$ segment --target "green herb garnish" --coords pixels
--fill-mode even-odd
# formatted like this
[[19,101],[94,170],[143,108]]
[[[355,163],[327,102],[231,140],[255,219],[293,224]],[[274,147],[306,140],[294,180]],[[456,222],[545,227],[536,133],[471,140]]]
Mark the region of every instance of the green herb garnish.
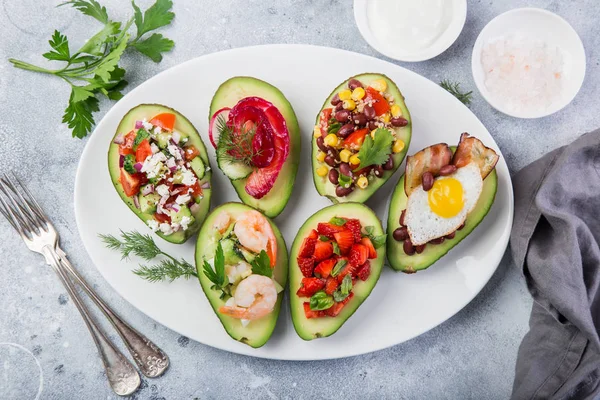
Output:
[[328,295],[323,291],[319,291],[313,295],[310,299],[310,310],[325,310],[330,308],[334,305],[334,300],[332,296]]
[[327,236],[323,235],[319,235],[319,240],[325,242],[329,240],[329,238]]
[[150,137],[150,133],[143,128],[140,128],[137,133],[133,143],[133,147],[135,151],[137,148],[142,141]]
[[259,156],[263,152],[260,149],[254,150],[253,141],[256,131],[256,126],[248,127],[242,126],[238,132],[234,132],[234,128],[230,127],[224,117],[220,115],[217,118],[215,127],[218,133],[217,154],[218,158],[227,162],[234,163],[242,163],[249,166],[253,166],[253,158]]
[[336,302],[340,302],[346,299],[349,295],[352,289],[352,278],[350,274],[346,274],[348,275],[345,275],[340,286],[333,294],[333,297]]
[[329,222],[334,225],[339,226],[344,226],[347,221],[346,219],[338,217],[332,217]]
[[459,83],[453,83],[448,80],[443,80],[440,84],[441,87],[450,93],[454,96],[460,101],[464,104],[468,106],[471,102],[472,96],[473,91],[465,92],[466,93],[461,92]]
[[341,252],[338,244],[334,241],[335,242],[332,242],[333,249],[333,253],[337,255],[341,255]]
[[363,143],[357,155],[360,160],[360,164],[358,169],[364,168],[371,165],[382,165],[387,161],[392,151],[391,147],[394,139],[390,131],[384,128],[378,128],[374,134],[374,140],[370,135],[366,135]]
[[336,277],[342,270],[346,265],[348,261],[345,259],[339,259],[332,270],[331,275],[332,277]]
[[205,275],[214,285],[210,288],[218,291],[222,291],[221,299],[222,299],[229,293],[225,290],[229,284],[229,280],[225,273],[225,269],[224,254],[222,247],[221,242],[219,242],[217,248],[215,256],[213,260],[214,268],[205,260],[203,266],[203,271]]
[[[60,69],[48,69],[11,58],[9,60],[16,68],[57,76],[69,84],[71,89],[68,106],[65,110],[62,121],[71,129],[73,137],[83,138],[91,131],[95,123],[93,113],[99,111],[99,96],[103,95],[111,100],[118,100],[123,96],[122,91],[128,83],[124,78],[125,70],[118,65],[125,50],[131,47],[156,62],[162,61],[162,53],[172,50],[173,41],[156,33],[145,37],[148,32],[170,24],[174,17],[171,0],[158,0],[143,13],[133,1],[134,16],[124,23],[111,21],[106,9],[95,0],[72,0],[59,5],[70,5],[84,14],[93,18],[104,25],[99,31],[85,42],[81,48],[73,53],[70,48],[68,38],[56,29],[49,42],[51,50],[43,54],[46,59],[67,63]],[[136,34],[131,36],[128,31],[135,22]]]
[[374,235],[374,227],[372,226],[367,226],[364,228],[375,249],[377,249],[381,247],[385,244],[386,240],[386,236],[385,234],[381,235]]
[[270,263],[270,258],[264,250],[263,249],[255,258],[251,263],[252,269],[252,274],[262,275],[271,278],[272,276],[272,269]]
[[334,118],[332,118],[328,121],[328,125],[327,132],[330,133],[337,134],[337,133],[340,129],[342,126],[343,125]]

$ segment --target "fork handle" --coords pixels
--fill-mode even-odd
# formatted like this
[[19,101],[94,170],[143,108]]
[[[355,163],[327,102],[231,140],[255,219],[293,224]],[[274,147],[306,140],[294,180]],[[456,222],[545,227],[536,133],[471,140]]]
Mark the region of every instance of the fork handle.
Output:
[[121,396],[126,396],[135,392],[141,383],[140,377],[132,364],[106,337],[91,317],[89,312],[66,273],[60,266],[60,258],[51,247],[45,246],[42,250],[48,264],[52,266],[62,282],[69,295],[73,300],[85,323],[90,333],[101,356],[109,383],[114,392]]
[[57,245],[56,251],[60,259],[60,266],[75,279],[110,321],[123,340],[137,365],[145,376],[152,378],[157,377],[164,373],[169,365],[169,359],[165,353],[151,341],[120,318],[94,291],[72,265],[67,258],[63,250]]

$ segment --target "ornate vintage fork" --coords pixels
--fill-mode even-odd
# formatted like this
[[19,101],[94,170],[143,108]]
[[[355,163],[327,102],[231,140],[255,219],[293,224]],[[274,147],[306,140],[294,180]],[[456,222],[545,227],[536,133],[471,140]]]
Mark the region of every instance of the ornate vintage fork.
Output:
[[170,363],[168,357],[153,343],[126,323],[106,305],[73,267],[58,244],[58,234],[32,195],[13,173],[13,179],[5,174],[0,180],[0,212],[20,235],[30,250],[44,255],[46,261],[56,271],[83,318],[92,336],[100,354],[112,389],[119,395],[127,395],[133,393],[141,383],[139,375],[133,366],[124,356],[105,336],[91,317],[74,286],[71,278],[75,279],[110,321],[123,340],[143,374],[149,377],[157,377],[165,371]]

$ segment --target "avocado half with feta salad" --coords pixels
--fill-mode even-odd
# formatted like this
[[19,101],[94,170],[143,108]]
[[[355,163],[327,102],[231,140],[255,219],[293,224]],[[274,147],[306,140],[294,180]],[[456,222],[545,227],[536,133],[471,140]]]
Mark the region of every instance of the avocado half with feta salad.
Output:
[[385,75],[374,73],[364,73],[350,78],[336,87],[325,101],[316,119],[312,142],[312,167],[314,184],[319,194],[327,197],[333,202],[364,202],[393,175],[403,161],[411,141],[412,123],[411,116],[402,94],[394,82]]
[[208,300],[227,333],[234,339],[255,348],[263,346],[270,338],[276,325],[288,276],[288,254],[284,239],[274,222],[255,209],[240,203],[226,203],[211,211],[199,233],[196,245],[195,258],[199,281]]
[[379,219],[371,209],[361,203],[343,203],[327,207],[315,213],[300,228],[291,249],[289,270],[290,282],[290,304],[293,323],[296,331],[302,339],[307,340],[329,336],[336,332],[367,298],[378,281],[385,260],[385,235]]
[[212,100],[209,115],[209,135],[216,150],[218,166],[230,180],[242,202],[272,217],[279,215],[285,207],[291,195],[299,163],[300,151],[300,129],[292,106],[280,90],[268,83],[252,77],[233,77],[219,86]]
[[[407,158],[406,172],[400,179],[390,199],[387,227],[387,256],[389,264],[394,270],[411,273],[426,269],[446,254],[466,237],[480,224],[491,208],[495,199],[498,181],[495,166],[499,158],[495,151],[484,146],[480,140],[463,132],[458,147],[451,147],[444,143],[430,146]],[[434,182],[457,178],[461,170],[467,168],[475,169],[480,176],[481,188],[472,208],[458,227],[450,225],[445,233],[434,238],[427,238],[428,242],[417,246],[413,245],[406,216],[410,196],[423,185],[424,175],[430,174]],[[447,201],[452,206],[456,199],[443,198],[452,196],[453,188],[440,186],[440,196],[434,201],[433,208],[438,208]],[[465,188],[471,189],[474,185],[465,178],[459,178],[457,187],[463,187],[465,198],[471,194]],[[445,219],[437,215],[434,224],[444,224],[451,218],[447,215]],[[434,198],[429,196],[437,189],[433,186],[428,192],[428,200]],[[420,211],[432,205],[429,200]],[[420,216],[416,216],[423,221],[429,221]],[[415,200],[415,208],[419,208]]]
[[199,230],[209,209],[211,194],[211,171],[206,149],[197,130],[187,118],[175,110],[166,106],[157,104],[141,104],[128,111],[119,124],[108,151],[108,168],[113,185],[123,201],[136,215],[160,237],[172,243],[183,243]]

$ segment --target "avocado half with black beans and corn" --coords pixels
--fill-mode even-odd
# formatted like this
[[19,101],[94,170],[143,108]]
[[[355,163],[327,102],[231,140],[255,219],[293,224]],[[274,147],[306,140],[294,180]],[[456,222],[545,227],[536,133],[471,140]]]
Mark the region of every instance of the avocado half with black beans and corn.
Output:
[[329,336],[335,333],[369,296],[380,276],[385,257],[385,235],[379,219],[371,209],[361,203],[344,203],[327,207],[315,213],[302,225],[293,243],[290,255],[290,304],[292,318],[295,330],[302,339],[307,340]]
[[299,164],[300,150],[300,129],[292,106],[280,90],[267,82],[251,77],[233,77],[219,86],[212,100],[209,115],[209,137],[216,150],[218,166],[230,180],[242,202],[265,213],[268,217],[275,217],[282,212],[290,198]]
[[211,171],[206,149],[196,129],[187,118],[175,110],[166,106],[157,104],[141,104],[128,111],[119,124],[108,151],[108,168],[113,185],[124,203],[151,229],[160,237],[170,242],[178,244],[183,243],[199,230],[209,209],[211,194]]
[[[211,306],[228,334],[234,339],[255,348],[263,346],[270,338],[276,325],[288,276],[288,254],[286,244],[278,228],[273,221],[249,206],[239,203],[226,203],[214,209],[208,216],[199,233],[195,253],[196,266],[200,284]],[[261,236],[268,237],[267,250],[264,254],[251,246],[255,241],[254,237],[242,235],[249,229]],[[256,292],[254,303],[247,308],[235,306],[236,293],[240,290],[246,290],[245,297]],[[217,254],[219,247],[223,253],[222,261],[226,279],[221,286],[215,280],[218,270]],[[267,265],[260,270],[260,258],[267,259]],[[243,282],[253,278],[260,286],[254,283],[247,285]],[[255,309],[265,314],[252,315]],[[243,320],[247,313],[247,318],[260,317],[252,320]],[[276,294],[276,299],[267,294],[269,289],[274,296]],[[268,312],[264,312],[264,307],[271,307]],[[208,265],[209,271],[207,276],[206,265]],[[247,287],[241,289],[242,284]]]
[[333,202],[364,202],[393,175],[403,161],[411,141],[412,120],[402,94],[394,82],[385,75],[374,73],[364,73],[350,78],[341,84],[329,95],[317,116],[312,139],[312,167],[314,183],[319,194],[327,197]]
[[[446,254],[466,237],[481,223],[492,207],[497,190],[498,179],[495,166],[499,158],[494,151],[486,147],[476,138],[463,133],[458,149],[442,144],[430,146],[407,159],[407,173],[400,178],[390,200],[387,227],[387,259],[393,270],[411,273],[426,269]],[[475,205],[458,228],[450,227],[448,233],[419,246],[413,246],[406,224],[406,213],[409,197],[416,187],[421,188],[424,173],[430,173],[434,179],[455,178],[454,187],[467,185],[472,187],[466,174],[461,175],[459,171],[466,167],[470,169],[474,165],[478,165],[482,180],[481,191]],[[439,192],[453,193],[453,187],[440,187]],[[434,206],[439,208],[444,199],[437,197]],[[428,193],[437,189],[433,186]],[[445,171],[450,172],[447,176]]]

